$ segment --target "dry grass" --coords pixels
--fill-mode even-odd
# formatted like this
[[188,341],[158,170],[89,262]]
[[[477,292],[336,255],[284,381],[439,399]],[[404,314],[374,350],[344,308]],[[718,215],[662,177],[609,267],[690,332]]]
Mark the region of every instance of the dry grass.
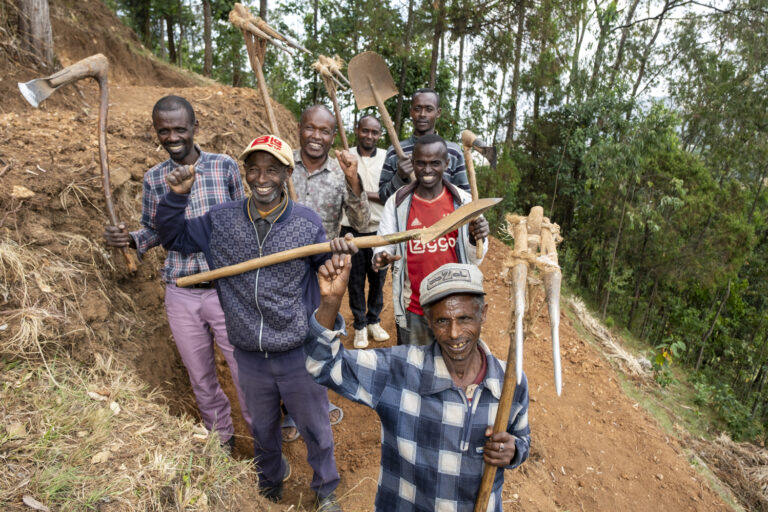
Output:
[[747,510],[753,511],[768,512],[768,450],[749,443],[734,443],[727,434],[722,434],[712,442],[701,439],[688,439],[687,442],[707,464],[711,466],[719,478],[727,484]]
[[208,435],[203,427],[192,424],[188,419],[172,417],[131,373],[116,367],[112,359],[96,356],[96,365],[87,369],[68,359],[60,358],[51,362],[51,370],[57,382],[53,384],[50,376],[27,362],[0,360],[0,509],[23,509],[19,498],[24,494],[58,510],[227,510],[235,497],[231,491],[239,484],[255,486],[250,464],[232,459],[220,449],[217,435]]
[[606,327],[597,319],[591,314],[583,302],[577,298],[573,297],[569,299],[569,305],[576,315],[581,323],[584,327],[604,349],[607,357],[616,361],[624,372],[644,378],[651,378],[651,368],[643,365],[638,358],[633,355],[623,347],[620,341],[616,339]]

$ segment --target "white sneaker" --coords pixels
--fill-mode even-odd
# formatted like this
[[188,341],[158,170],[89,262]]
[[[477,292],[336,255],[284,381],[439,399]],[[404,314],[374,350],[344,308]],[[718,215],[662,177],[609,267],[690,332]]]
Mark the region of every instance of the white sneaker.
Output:
[[390,338],[389,334],[381,327],[380,322],[375,324],[371,324],[367,326],[367,330],[376,342],[381,342],[389,340]]
[[358,349],[362,349],[368,347],[368,331],[365,329],[355,330],[354,343],[354,347]]

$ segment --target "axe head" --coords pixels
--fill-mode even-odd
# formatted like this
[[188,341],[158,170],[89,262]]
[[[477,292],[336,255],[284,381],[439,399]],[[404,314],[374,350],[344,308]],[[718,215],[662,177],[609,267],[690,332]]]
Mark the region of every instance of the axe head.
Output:
[[474,149],[485,158],[488,160],[492,169],[495,169],[497,164],[497,151],[494,145],[489,145],[477,137],[472,144],[472,148]]
[[42,101],[43,101],[55,91],[57,87],[51,87],[46,78],[34,79],[25,83],[18,82],[18,86],[22,95],[33,107],[37,108]]

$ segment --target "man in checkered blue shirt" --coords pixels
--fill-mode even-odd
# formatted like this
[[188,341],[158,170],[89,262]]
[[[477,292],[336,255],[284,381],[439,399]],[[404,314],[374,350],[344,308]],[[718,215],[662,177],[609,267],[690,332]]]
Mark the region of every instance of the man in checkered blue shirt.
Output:
[[[250,428],[251,422],[238,381],[238,372],[232,346],[228,340],[223,313],[216,291],[211,281],[188,288],[175,287],[175,279],[210,270],[202,252],[187,255],[174,251],[168,251],[161,277],[165,283],[165,304],[169,325],[188,374],[203,421],[208,429],[217,431],[221,439],[230,449],[234,444],[230,402],[221,387],[216,374],[213,341],[217,343],[229,366],[244,418]],[[178,166],[194,165],[197,177],[185,215],[187,219],[204,215],[213,205],[246,198],[237,163],[227,155],[203,152],[193,141],[199,125],[192,107],[186,99],[176,96],[166,96],[157,102],[152,113],[153,124],[160,143],[171,158],[150,169],[144,176],[141,225],[140,230],[129,232],[124,224],[105,227],[105,238],[108,245],[116,247],[130,247],[136,249],[139,259],[150,249],[161,244],[156,227],[156,211],[161,198],[170,190],[165,177]]]
[[344,330],[344,320],[338,313],[350,271],[349,256],[341,256],[339,247],[333,247],[335,254],[319,271],[318,277],[322,298],[320,306],[310,320],[310,334],[305,343],[306,367],[315,380],[347,398],[373,408],[379,415],[382,426],[381,464],[375,506],[377,511],[473,511],[485,463],[498,466],[487,511],[500,511],[504,469],[513,469],[528,458],[530,444],[527,379],[524,375],[515,390],[507,430],[492,433],[501,392],[505,363],[495,358],[479,337],[487,312],[482,285],[482,275],[477,266],[447,263],[430,274],[421,283],[420,298],[435,341],[429,346],[401,346],[372,350],[345,350],[339,339]]

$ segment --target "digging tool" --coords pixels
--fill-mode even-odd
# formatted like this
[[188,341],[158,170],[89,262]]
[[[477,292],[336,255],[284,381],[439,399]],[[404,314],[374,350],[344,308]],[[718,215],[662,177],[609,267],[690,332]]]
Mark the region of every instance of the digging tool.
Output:
[[[478,138],[474,133],[469,130],[464,130],[461,134],[464,155],[471,189],[472,199],[475,200],[479,198],[474,165],[471,153],[473,147],[490,162],[492,168],[495,168],[496,162],[496,148],[488,145]],[[483,249],[482,240],[476,240],[476,255],[477,259],[481,258],[483,254]]]
[[384,104],[385,100],[398,94],[397,90],[386,63],[381,56],[374,52],[364,52],[350,59],[348,66],[348,73],[350,84],[354,94],[357,106],[360,110],[373,106],[377,106],[394,148],[399,158],[406,158],[399,141],[391,119]]
[[[543,273],[543,283],[545,288],[551,327],[555,387],[557,394],[561,395],[562,385],[559,340],[559,304],[561,273],[558,263],[556,244],[562,240],[559,234],[559,226],[543,216],[543,209],[538,206],[532,208],[528,216],[507,215],[507,230],[514,238],[515,243],[513,252],[504,265],[509,269],[510,301],[513,305],[509,331],[511,340],[509,347],[501,395],[493,428],[494,433],[506,431],[516,384],[521,382],[523,370],[523,341],[525,329],[525,314],[531,312],[526,303],[526,292],[529,282],[536,282],[528,270],[537,270]],[[475,512],[486,512],[497,467],[486,464],[474,509]],[[515,357],[514,377],[509,363]]]
[[[230,22],[242,31],[252,69],[256,75],[272,134],[276,136],[280,136],[277,120],[273,110],[262,67],[262,63],[266,52],[266,44],[268,40],[277,45],[275,41],[262,31],[257,29],[249,20],[253,17],[245,6],[237,2],[229,15]],[[297,198],[292,179],[288,177],[287,184],[289,196],[294,202]]]
[[[429,227],[405,231],[382,236],[376,235],[353,238],[354,244],[360,249],[384,246],[415,239],[419,239],[424,243],[428,243],[452,231],[469,222],[480,215],[485,211],[501,201],[501,198],[486,198],[464,205]],[[188,276],[177,279],[176,284],[179,288],[199,283],[236,275],[267,266],[309,256],[331,252],[330,241],[296,248],[209,271]]]
[[344,82],[347,86],[351,86],[349,80],[345,77],[341,71],[344,63],[342,59],[337,55],[332,58],[326,56],[320,55],[319,58],[320,62],[326,66],[330,71]]
[[321,55],[319,58],[312,66],[320,74],[327,91],[332,101],[338,129],[344,150],[349,150],[346,134],[342,120],[336,94],[336,85],[338,82],[334,77],[327,63],[333,60]]
[[[17,83],[23,96],[32,106],[36,107],[59,88],[84,78],[92,78],[98,82],[100,90],[99,121],[98,127],[100,164],[102,173],[105,202],[110,222],[114,226],[121,224],[116,212],[112,198],[107,152],[107,140],[108,88],[108,59],[102,54],[95,54],[71,65],[46,78],[35,79],[25,83]],[[137,264],[129,248],[123,247],[122,252],[130,272],[136,272]]]

